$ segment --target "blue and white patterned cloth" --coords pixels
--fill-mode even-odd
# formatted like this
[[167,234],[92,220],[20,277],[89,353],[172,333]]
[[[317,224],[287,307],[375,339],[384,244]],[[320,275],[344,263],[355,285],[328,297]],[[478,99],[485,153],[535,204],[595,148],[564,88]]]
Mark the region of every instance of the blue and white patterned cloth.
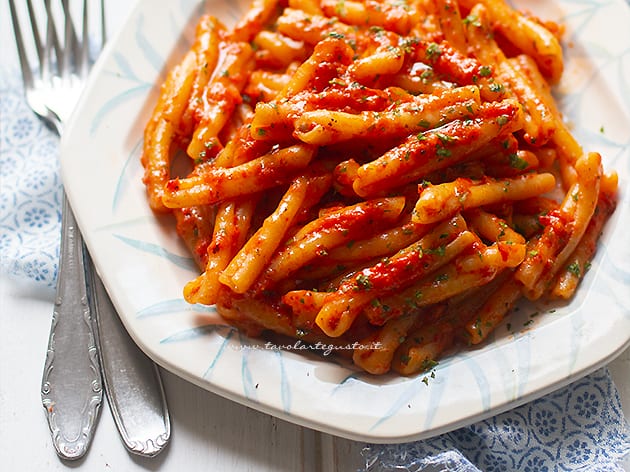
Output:
[[515,471],[530,472],[575,471],[599,472],[624,470],[619,461],[630,453],[630,439],[628,425],[624,418],[617,392],[606,369],[602,369],[564,388],[532,402],[481,422],[423,441],[406,444],[367,446],[363,452],[369,472],[384,471],[420,471],[431,466],[436,470],[463,472],[494,472]]
[[[396,445],[367,445],[363,452],[367,471],[418,471],[433,466],[433,470],[445,470],[462,472],[529,471],[534,472],[576,470],[585,471],[608,471],[623,470],[617,463],[630,453],[630,438],[629,427],[624,417],[616,389],[606,369],[602,369],[554,393],[503,414],[428,440]],[[25,103],[18,69],[3,67],[0,71],[0,234],[1,269],[5,276],[25,278],[42,287],[53,287],[55,283],[59,246],[61,185],[58,162],[58,137],[42,125]]]
[[27,278],[49,287],[54,286],[59,249],[61,213],[60,209],[61,189],[58,155],[59,137],[44,126],[29,108],[23,97],[23,90],[18,70],[3,67],[0,71],[0,262],[2,273]]

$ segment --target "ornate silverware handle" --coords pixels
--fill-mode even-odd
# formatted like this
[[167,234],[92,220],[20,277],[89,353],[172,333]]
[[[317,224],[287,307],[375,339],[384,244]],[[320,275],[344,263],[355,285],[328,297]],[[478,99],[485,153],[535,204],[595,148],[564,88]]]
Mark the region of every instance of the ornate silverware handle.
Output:
[[62,206],[61,243],[56,297],[41,390],[42,403],[45,409],[55,448],[59,456],[65,459],[78,459],[85,454],[91,441],[98,417],[103,394],[102,383],[91,304],[86,277],[85,254],[83,240],[71,209],[64,193]]
[[94,272],[92,281],[95,298],[95,318],[97,322],[98,341],[106,396],[116,425],[126,447],[130,452],[143,456],[152,457],[160,453],[168,444],[170,437],[170,419],[163,387],[158,368],[138,347],[123,326],[101,281]]

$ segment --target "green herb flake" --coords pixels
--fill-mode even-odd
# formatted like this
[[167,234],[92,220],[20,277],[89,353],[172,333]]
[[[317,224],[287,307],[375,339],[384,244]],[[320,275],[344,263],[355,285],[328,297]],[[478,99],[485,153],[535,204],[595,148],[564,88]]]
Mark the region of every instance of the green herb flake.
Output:
[[581,273],[580,267],[578,262],[576,261],[575,261],[568,265],[568,266],[566,270],[577,277],[580,277]]
[[473,14],[469,14],[467,17],[462,20],[462,23],[467,26],[470,25],[477,27],[481,26],[478,16]]
[[494,82],[488,85],[491,92],[496,93],[500,93],[504,91],[504,86],[501,84]]
[[436,283],[443,282],[447,281],[449,279],[448,274],[443,273],[441,274],[440,274],[435,277],[435,281]]
[[436,132],[435,134],[441,142],[445,144],[447,143],[451,143],[455,141],[455,138],[451,136],[444,134],[445,133]]
[[510,167],[520,170],[525,170],[528,166],[528,162],[520,157],[517,153],[512,153],[508,156]]
[[438,362],[432,359],[428,358],[422,361],[421,368],[424,371],[434,369],[438,364]]
[[427,47],[426,50],[426,55],[427,59],[432,60],[434,60],[438,58],[442,53],[440,46],[436,43],[431,42]]
[[427,253],[436,255],[441,257],[445,255],[445,246],[443,245],[434,249],[425,251],[427,252]]
[[405,53],[410,54],[414,51],[415,46],[420,42],[417,38],[406,38],[401,41],[400,42],[400,46],[401,48]]
[[449,149],[441,147],[438,147],[436,151],[436,155],[440,157],[450,157],[452,153],[451,152]]
[[372,286],[370,279],[369,281],[369,276],[368,276],[364,274],[358,274],[356,278],[356,282],[358,287],[365,290],[369,290]]
[[482,77],[487,77],[491,75],[492,73],[492,69],[488,66],[482,66],[479,70],[479,75]]
[[496,122],[499,126],[503,126],[508,123],[509,119],[507,116],[503,115],[497,117]]

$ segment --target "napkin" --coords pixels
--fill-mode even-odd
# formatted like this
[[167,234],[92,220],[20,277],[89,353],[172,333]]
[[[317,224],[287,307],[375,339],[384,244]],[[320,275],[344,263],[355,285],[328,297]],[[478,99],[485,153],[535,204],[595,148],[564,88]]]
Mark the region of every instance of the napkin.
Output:
[[24,98],[21,77],[17,67],[6,67],[0,68],[0,267],[3,274],[31,280],[36,284],[52,287],[55,283],[59,253],[61,210],[61,180],[59,174],[58,146],[59,137],[41,123],[28,106]]
[[[602,369],[554,393],[503,414],[428,440],[396,445],[367,445],[362,451],[366,471],[418,471],[433,466],[433,470],[465,472],[480,471],[487,472],[512,470],[538,472],[562,470],[601,471],[623,470],[617,463],[630,452],[630,434],[616,389],[607,370]],[[59,252],[61,185],[58,158],[59,138],[34,115],[23,98],[23,88],[17,67],[1,67],[0,72],[0,210],[0,270],[8,276],[28,280],[37,286],[54,287]]]
[[362,450],[367,472],[438,470],[460,472],[494,472],[517,471],[528,472],[581,471],[590,472],[623,471],[620,461],[630,453],[629,425],[625,419],[618,394],[607,369],[603,368],[561,389],[507,412],[474,424],[427,440],[395,445],[368,445]]

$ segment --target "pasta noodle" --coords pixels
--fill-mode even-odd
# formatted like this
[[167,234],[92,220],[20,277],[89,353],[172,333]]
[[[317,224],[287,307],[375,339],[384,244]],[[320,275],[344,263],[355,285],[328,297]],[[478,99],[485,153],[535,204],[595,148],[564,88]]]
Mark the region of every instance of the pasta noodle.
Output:
[[562,26],[516,10],[503,0],[253,0],[250,8],[232,29],[210,14],[201,16],[190,51],[168,73],[145,129],[142,160],[148,203],[154,211],[174,214],[177,232],[190,249],[201,273],[182,288],[187,302],[214,305],[222,316],[251,336],[277,335],[333,347],[367,373],[413,375],[432,368],[452,347],[485,342],[520,299],[568,299],[573,296],[595,253],[599,237],[616,204],[617,174],[604,172],[601,154],[584,150],[571,133],[553,97],[552,88],[563,77]]

